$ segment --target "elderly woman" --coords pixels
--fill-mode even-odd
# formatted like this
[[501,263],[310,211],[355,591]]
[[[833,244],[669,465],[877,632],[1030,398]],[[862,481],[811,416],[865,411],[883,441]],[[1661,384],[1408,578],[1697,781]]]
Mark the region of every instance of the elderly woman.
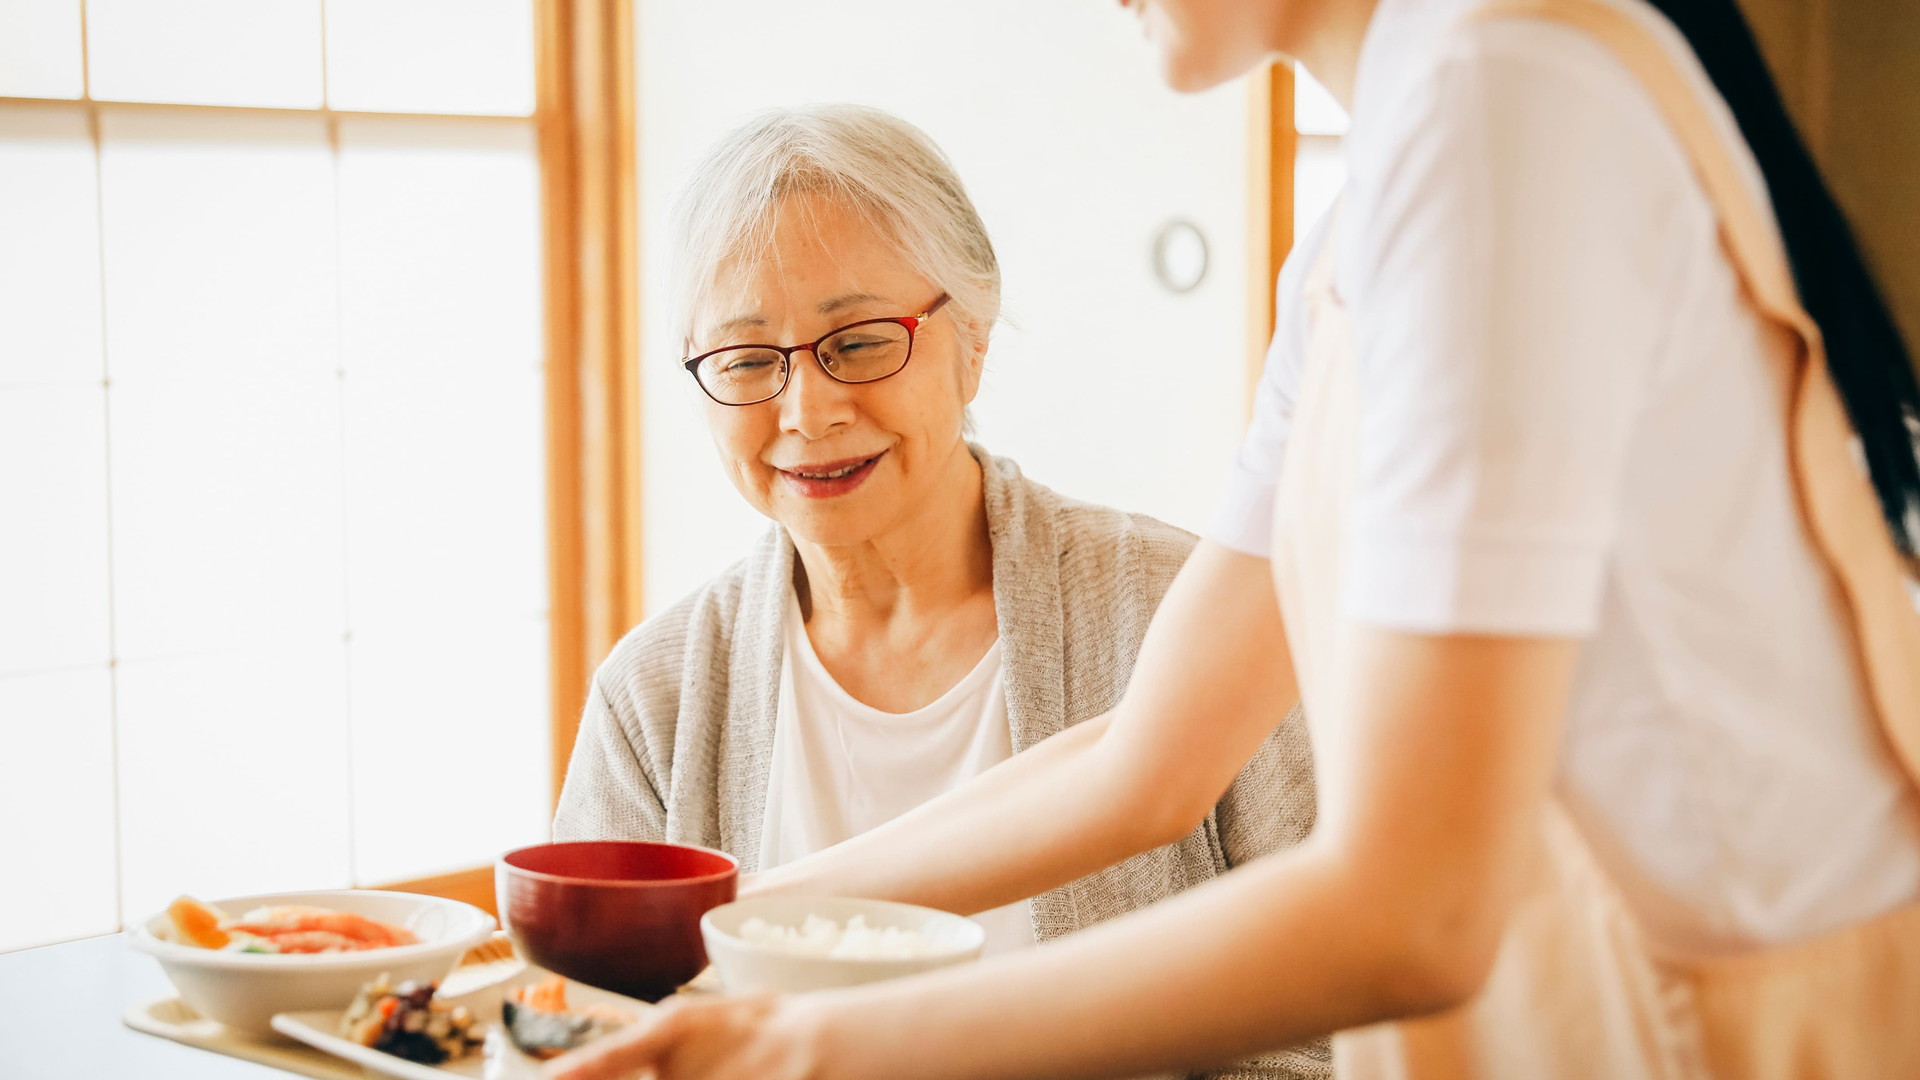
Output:
[[[841,106],[768,113],[725,138],[695,173],[678,209],[678,306],[690,372],[725,471],[743,498],[775,523],[738,564],[626,636],[596,675],[554,824],[555,839],[662,839],[727,849],[751,872],[790,862],[891,820],[1120,701],[1151,616],[1195,539],[1148,517],[1067,500],[964,439],[1000,298],[993,246],[951,165],[922,132],[878,110]],[[1024,948],[1159,900],[1306,835],[1314,812],[1308,748],[1297,717],[1277,717],[1265,745],[1198,830],[1076,883],[982,915],[991,952]],[[1241,1066],[1242,1076],[1325,1076],[1325,1043]]]

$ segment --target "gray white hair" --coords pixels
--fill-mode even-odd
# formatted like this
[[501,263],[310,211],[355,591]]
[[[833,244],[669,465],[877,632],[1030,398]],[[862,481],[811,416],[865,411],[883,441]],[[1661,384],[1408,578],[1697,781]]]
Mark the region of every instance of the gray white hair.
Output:
[[859,105],[829,104],[766,111],[729,133],[699,163],[681,190],[672,213],[675,249],[673,280],[674,307],[684,340],[692,340],[693,322],[728,264],[753,258],[770,246],[780,202],[788,194],[813,193],[863,217],[900,249],[914,271],[951,297],[948,308],[966,344],[980,350],[1000,312],[1000,269],[988,235],[949,159],[924,132],[886,111]]

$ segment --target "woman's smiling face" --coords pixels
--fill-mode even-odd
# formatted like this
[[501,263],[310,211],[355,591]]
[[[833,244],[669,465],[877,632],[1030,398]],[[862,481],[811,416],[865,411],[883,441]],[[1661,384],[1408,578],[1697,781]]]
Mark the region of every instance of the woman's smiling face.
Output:
[[[788,384],[777,398],[749,406],[727,406],[705,399],[709,427],[729,478],[750,504],[800,537],[823,546],[860,544],[883,536],[943,489],[956,453],[966,455],[963,433],[965,411],[978,389],[982,357],[944,312],[919,323],[907,367],[880,381],[851,386],[828,378],[811,352],[795,352]],[[908,316],[928,310],[942,291],[910,269],[889,237],[858,215],[819,195],[787,195],[776,208],[771,241],[749,260],[725,267],[696,315],[692,354],[735,344],[797,345],[859,320]]]

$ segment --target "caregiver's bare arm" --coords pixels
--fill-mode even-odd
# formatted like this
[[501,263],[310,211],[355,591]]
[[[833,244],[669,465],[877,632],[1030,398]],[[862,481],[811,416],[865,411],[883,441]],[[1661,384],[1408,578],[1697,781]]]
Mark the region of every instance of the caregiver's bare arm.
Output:
[[1335,696],[1349,706],[1315,733],[1322,815],[1310,840],[1153,905],[1035,950],[874,986],[800,996],[693,999],[557,1063],[564,1080],[610,1080],[644,1074],[668,1080],[1068,1080],[1204,1068],[1348,1027],[1436,1010],[1461,1002],[1483,983],[1510,915],[1556,760],[1556,745],[1579,646],[1571,640],[1420,635],[1351,626]]
[[1110,714],[1074,727],[1007,761],[971,783],[870,832],[753,879],[746,891],[840,894],[887,898],[963,912],[983,911],[1042,892],[1186,835],[1205,817],[1298,694],[1267,561],[1203,540],[1175,579],[1153,619],[1123,701]]

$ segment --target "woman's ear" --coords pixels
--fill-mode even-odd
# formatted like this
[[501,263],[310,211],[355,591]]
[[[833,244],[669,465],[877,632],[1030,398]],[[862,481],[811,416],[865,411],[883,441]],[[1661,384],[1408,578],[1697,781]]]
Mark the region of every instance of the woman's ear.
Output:
[[971,404],[977,395],[984,371],[984,362],[987,349],[989,327],[973,323],[967,323],[958,342],[960,386],[964,404]]

